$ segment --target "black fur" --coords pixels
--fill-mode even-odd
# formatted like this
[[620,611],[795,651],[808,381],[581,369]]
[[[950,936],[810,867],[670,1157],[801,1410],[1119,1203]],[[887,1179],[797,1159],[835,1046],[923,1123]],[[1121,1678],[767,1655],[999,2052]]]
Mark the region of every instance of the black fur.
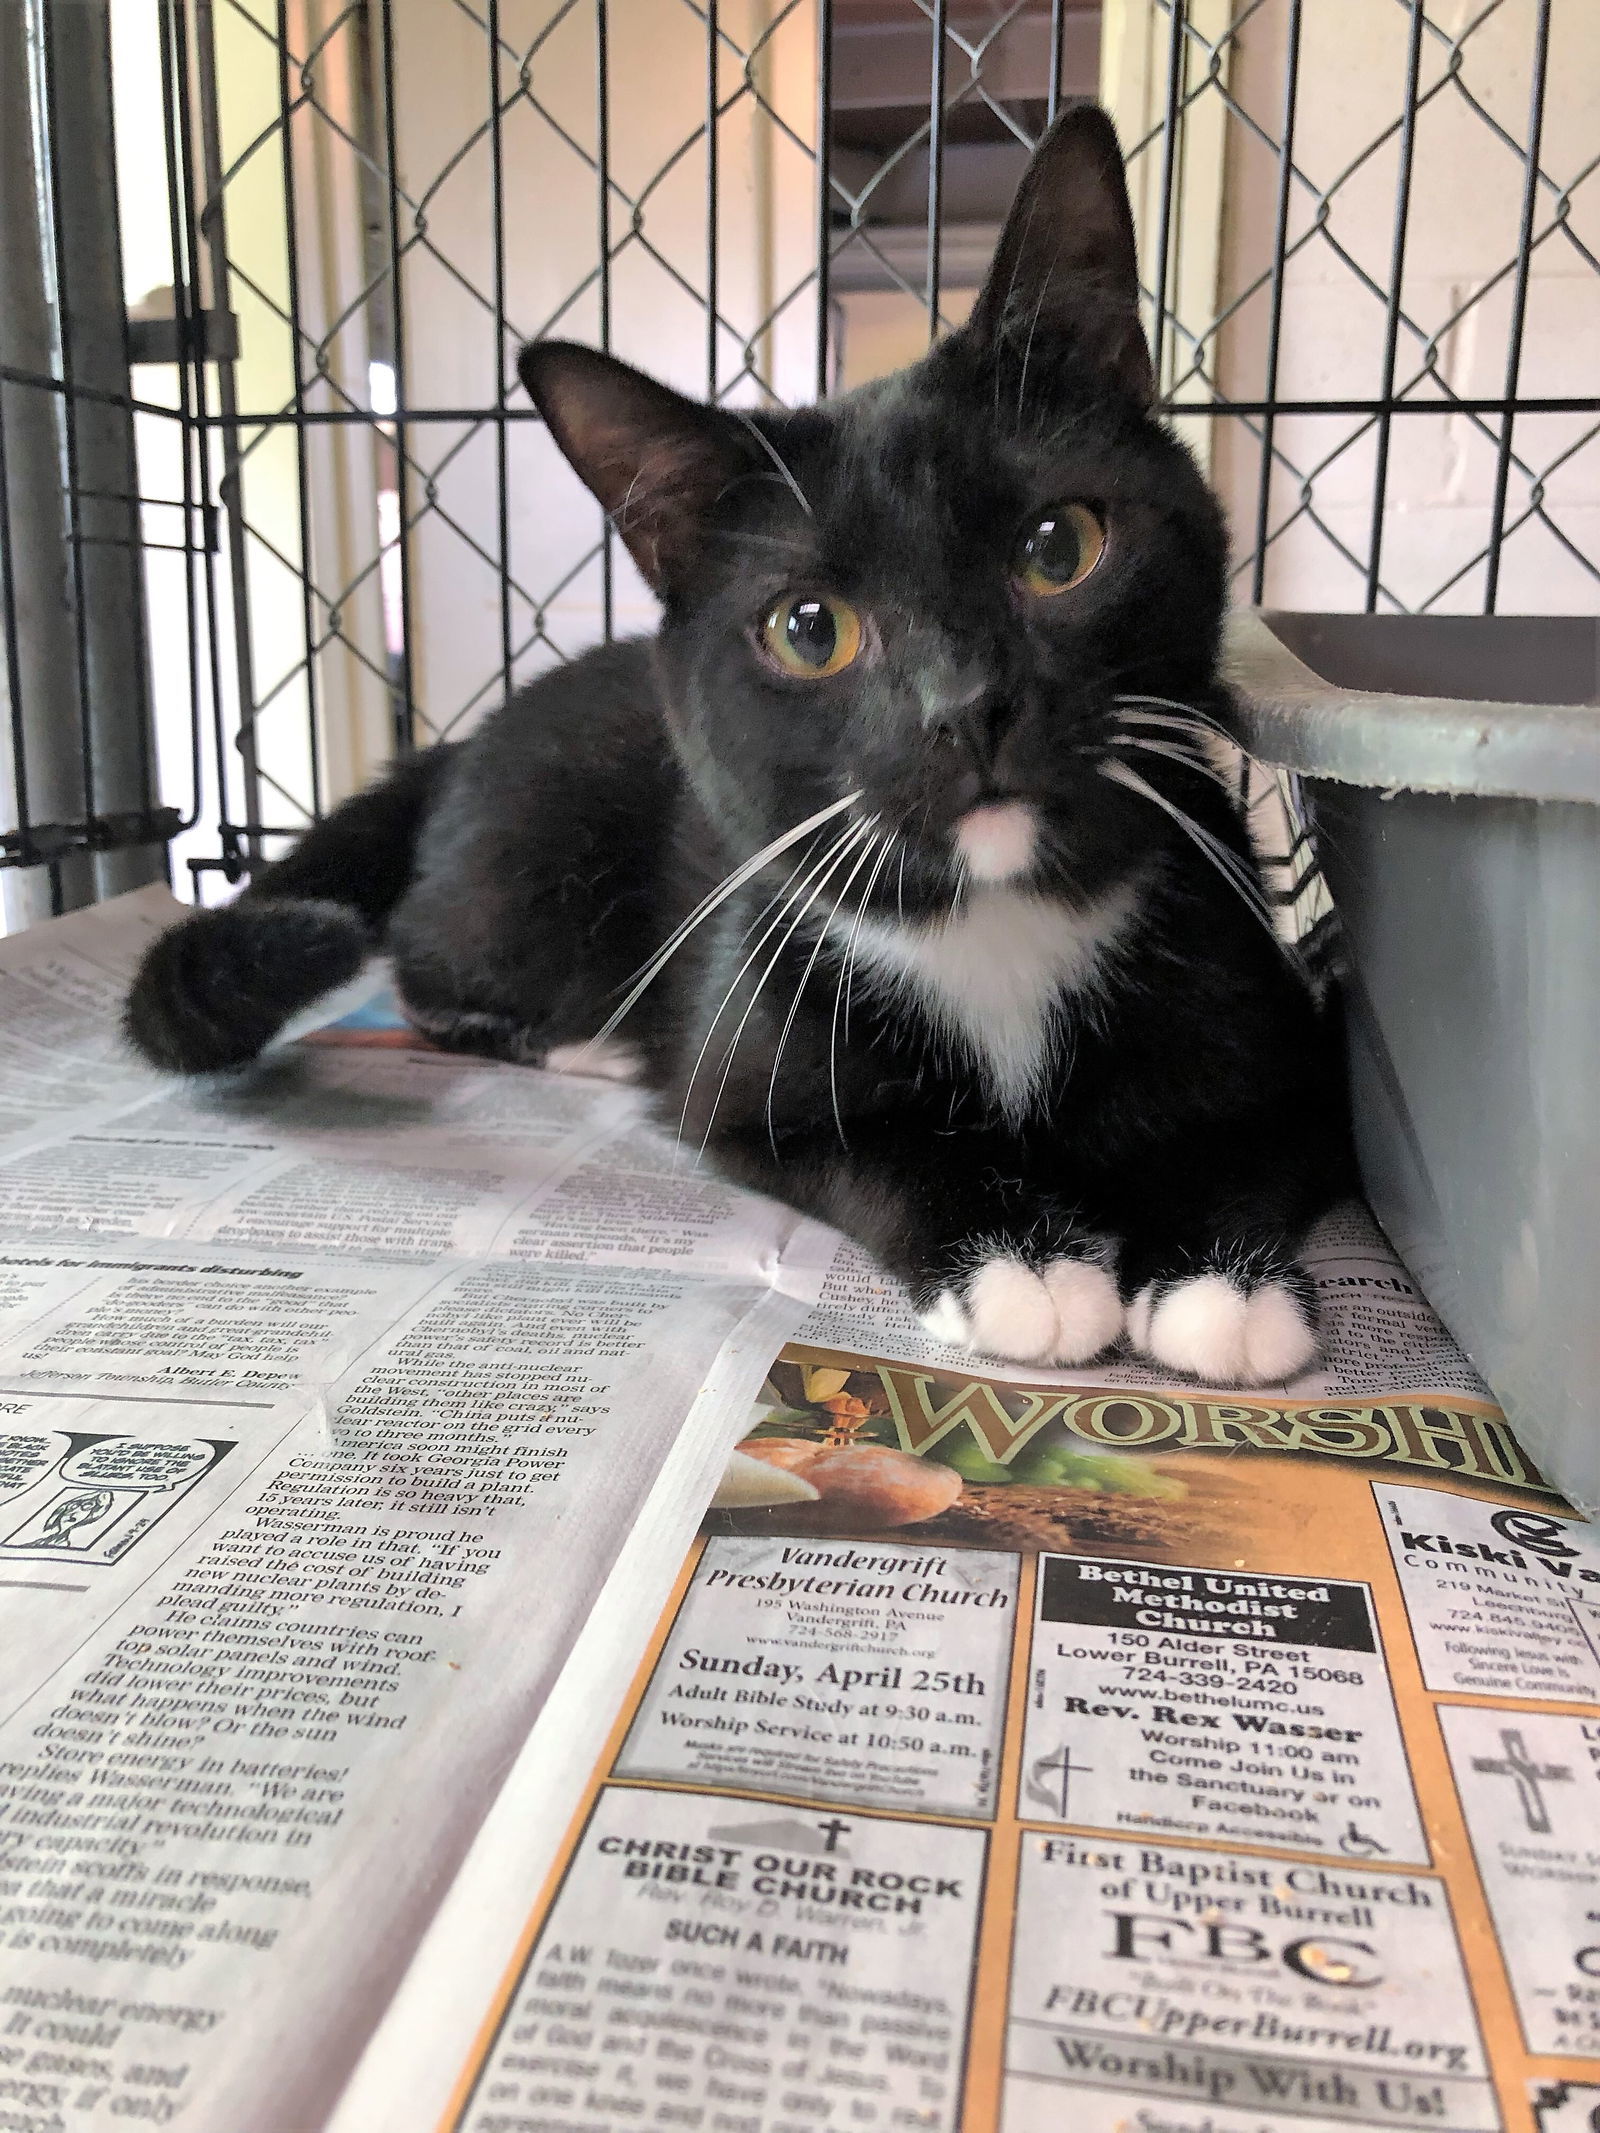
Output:
[[198,914],[162,935],[147,953],[125,1009],[125,1031],[154,1064],[173,1072],[194,1073],[240,1066],[252,1060],[289,1019],[324,993],[355,976],[382,937],[386,921],[408,887],[418,835],[429,804],[448,779],[455,750],[437,749],[398,764],[381,784],[353,798],[287,857],[268,869],[232,904]]
[[[1160,806],[1105,774],[1126,764],[1249,870],[1248,844],[1229,798],[1196,764],[1136,744],[1115,699],[1142,693],[1226,725],[1231,707],[1215,672],[1226,575],[1220,512],[1185,451],[1149,414],[1150,376],[1134,306],[1132,236],[1110,123],[1088,106],[1060,120],[1032,165],[972,321],[908,373],[817,409],[747,418],[700,408],[596,352],[549,342],[524,351],[523,376],[558,440],[608,509],[664,605],[659,637],[600,649],[524,689],[458,748],[431,750],[340,810],[225,910],[190,919],[155,946],[129,1002],[129,1032],[158,1063],[193,1071],[250,1057],[290,1012],[384,940],[406,1001],[438,1041],[521,1059],[594,1035],[638,971],[716,883],[776,837],[857,788],[862,799],[763,869],[690,934],[617,1032],[638,1050],[662,1120],[730,1175],[842,1227],[902,1276],[924,1304],[996,1252],[1037,1266],[1062,1255],[1114,1260],[1124,1294],[1222,1266],[1247,1290],[1289,1276],[1303,1229],[1348,1181],[1338,1073],[1304,981],[1242,898]],[[923,1012],[859,972],[844,986],[847,934],[860,912],[881,926],[935,922],[980,892],[962,884],[951,836],[968,809],[1024,799],[1043,826],[1027,894],[1081,912],[1121,892],[1131,913],[1093,991],[1055,1003],[1050,1073],[1040,1100],[1020,1111]],[[774,604],[812,590],[844,597],[866,617],[867,650],[833,679],[794,681],[762,661],[755,629]],[[1047,601],[1020,595],[1012,574],[1019,533],[1061,499],[1090,504],[1109,528],[1105,560],[1077,590]],[[766,946],[739,975],[792,868],[821,867],[836,832],[870,813],[896,837],[883,868],[823,873],[812,920]]]

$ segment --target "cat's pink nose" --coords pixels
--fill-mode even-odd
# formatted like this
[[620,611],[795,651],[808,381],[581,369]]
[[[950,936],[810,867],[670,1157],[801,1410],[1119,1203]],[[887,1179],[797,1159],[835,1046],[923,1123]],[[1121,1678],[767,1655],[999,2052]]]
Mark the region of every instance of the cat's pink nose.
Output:
[[1025,873],[1032,864],[1038,840],[1038,821],[1035,809],[1025,801],[1009,800],[977,806],[962,816],[955,825],[954,840],[970,875],[981,882],[1001,882]]

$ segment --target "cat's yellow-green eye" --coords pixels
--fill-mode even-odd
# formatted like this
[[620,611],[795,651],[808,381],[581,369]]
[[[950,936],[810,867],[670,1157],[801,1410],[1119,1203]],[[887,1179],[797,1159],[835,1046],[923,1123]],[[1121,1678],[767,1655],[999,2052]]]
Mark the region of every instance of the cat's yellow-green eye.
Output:
[[1020,540],[1013,563],[1013,573],[1018,586],[1036,597],[1051,598],[1073,590],[1085,580],[1099,563],[1106,547],[1106,529],[1095,512],[1081,502],[1053,505]]
[[761,645],[774,665],[785,674],[798,679],[819,680],[833,676],[848,667],[858,657],[863,641],[863,627],[857,611],[844,601],[829,595],[805,594],[781,602],[768,613],[760,630]]

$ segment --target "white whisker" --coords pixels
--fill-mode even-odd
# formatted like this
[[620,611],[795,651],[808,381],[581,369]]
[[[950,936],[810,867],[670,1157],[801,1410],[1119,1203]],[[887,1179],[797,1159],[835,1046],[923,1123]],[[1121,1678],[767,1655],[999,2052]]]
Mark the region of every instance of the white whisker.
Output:
[[1023,352],[1017,398],[1017,421],[1020,428],[1024,411],[1027,376],[1032,347],[1044,303],[1049,291],[1048,278],[1042,286],[1033,314]]
[[1158,696],[1121,694],[1111,699],[1119,705],[1140,706],[1182,714],[1186,718],[1210,729],[1236,749],[1239,745],[1235,736],[1213,715],[1181,701]]
[[1178,746],[1143,736],[1119,734],[1108,737],[1107,745],[1134,749],[1169,760],[1210,779],[1224,790],[1232,800],[1234,782],[1209,761]]
[[1122,703],[1149,705],[1201,717],[1207,717],[1211,715],[1201,712],[1186,701],[1142,692],[1115,692],[1113,700]]
[[743,930],[736,945],[735,952],[749,943],[763,924],[787,898],[808,864],[821,864],[838,849],[850,833],[847,827],[827,848],[821,859],[812,851],[804,851],[779,888],[766,902]]
[[773,548],[798,558],[805,551],[801,540],[793,536],[775,536],[748,529],[730,528],[709,528],[706,537],[742,545],[751,544]]
[[[844,1002],[844,1029],[847,1040],[849,1035],[853,1000],[853,979],[856,952],[863,923],[882,868],[886,864],[898,834],[890,832],[882,858],[869,880],[858,908],[852,930],[846,962],[846,980]],[[904,850],[902,846],[901,867],[903,878]]]
[[1204,754],[1218,769],[1236,777],[1240,765],[1248,759],[1238,743],[1214,722],[1200,720],[1192,716],[1129,708],[1114,713],[1116,723],[1125,730],[1154,729],[1157,733],[1178,737]]
[[1228,883],[1282,952],[1284,947],[1259,884],[1251,878],[1239,856],[1160,793],[1127,764],[1115,761],[1099,765],[1100,774],[1158,806],[1183,831]]
[[894,847],[895,832],[883,832],[876,861],[858,902],[835,990],[830,1028],[829,1067],[832,1110],[841,1145],[848,1148],[848,1141],[843,1124],[838,1095],[837,1062],[841,1001],[844,1013],[845,1034],[848,1041],[851,991],[856,951],[862,924],[878,880]]
[[738,420],[762,448],[772,462],[781,478],[808,517],[814,517],[814,511],[794,475],[774,445],[745,414],[738,412]]
[[1122,710],[1117,714],[1118,724],[1148,726],[1161,730],[1189,735],[1198,740],[1208,740],[1214,736],[1216,729],[1190,716],[1131,708]]
[[[745,1029],[767,983],[795,932],[827,885],[828,880],[848,854],[848,844],[830,863],[826,871],[811,890],[804,903],[793,915],[758,980],[738,1024],[724,1060],[722,1076],[713,1100],[700,1150],[703,1156],[710,1139],[716,1115],[730,1078],[735,1057]],[[857,826],[860,833],[866,834],[865,824]]]
[[739,987],[793,903],[841,856],[865,826],[853,823],[838,834],[820,857],[799,861],[783,887],[747,930],[738,945],[743,946],[769,912],[775,914],[736,972],[706,1030],[693,1070],[687,1079],[678,1132],[680,1146],[687,1126],[688,1111],[696,1084],[720,1020],[734,998]]
[[696,928],[729,897],[769,863],[807,835],[854,804],[861,796],[859,789],[820,810],[774,840],[723,878],[638,972],[619,1006],[589,1041],[591,1047],[598,1046],[610,1036]]
[[[1116,713],[1117,723],[1125,728],[1151,727],[1161,734],[1178,736],[1202,758],[1241,814],[1248,812],[1242,789],[1250,758],[1224,726],[1210,715],[1165,699],[1118,699],[1127,706]],[[1137,708],[1144,700],[1173,705],[1171,711]]]
[[871,857],[877,841],[875,834],[859,852],[853,865],[846,877],[827,920],[821,927],[801,976],[777,1045],[770,1074],[766,1108],[768,1136],[774,1155],[778,1154],[774,1116],[777,1078],[788,1040],[800,1011],[805,990],[845,898],[854,882]]

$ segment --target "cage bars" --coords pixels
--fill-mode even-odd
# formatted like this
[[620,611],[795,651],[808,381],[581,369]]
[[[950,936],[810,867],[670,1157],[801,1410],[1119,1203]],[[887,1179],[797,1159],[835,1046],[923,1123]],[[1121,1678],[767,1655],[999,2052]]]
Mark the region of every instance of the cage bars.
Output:
[[486,42],[488,65],[490,176],[493,314],[491,323],[495,396],[493,423],[497,550],[499,562],[498,607],[501,692],[509,697],[514,680],[508,438],[505,420],[507,309],[505,222],[504,115],[500,88],[502,44],[499,0],[486,0]]
[[1382,365],[1381,408],[1377,421],[1373,495],[1365,593],[1365,612],[1376,613],[1381,586],[1381,561],[1388,482],[1390,441],[1408,231],[1412,192],[1422,41],[1425,23],[1424,0],[1410,0],[1405,91],[1396,186],[1396,202],[1391,250]]
[[943,191],[945,160],[945,128],[947,112],[946,66],[948,30],[948,0],[934,0],[931,22],[932,44],[927,153],[928,161],[925,296],[930,347],[937,339],[941,330],[940,301],[940,275],[943,229]]
[[1155,270],[1153,282],[1152,370],[1158,394],[1165,391],[1165,360],[1168,332],[1175,183],[1185,63],[1186,0],[1168,0],[1169,18],[1164,115],[1161,139],[1161,164]]
[[[286,264],[288,324],[293,413],[302,416],[306,403],[303,351],[307,340],[302,321],[298,190],[296,181],[294,119],[297,101],[291,90],[288,0],[277,0],[279,136]],[[300,559],[300,603],[311,814],[322,815],[321,743],[318,714],[318,645],[314,597],[315,577],[311,516],[311,489],[306,430],[302,421],[292,425],[295,439],[297,525]]]
[[[609,353],[612,345],[612,298],[611,179],[610,154],[611,120],[610,47],[607,0],[594,0],[595,80],[595,136],[596,144],[599,347]],[[615,585],[614,528],[609,516],[603,516],[600,535],[601,623],[603,639],[609,643],[615,635]]]
[[[72,667],[80,750],[81,809],[92,838],[96,811],[96,732],[91,709],[88,628],[84,563],[83,474],[79,444],[79,401],[75,390],[77,323],[69,297],[73,279],[68,259],[62,201],[61,135],[65,116],[59,91],[59,26],[56,0],[44,0],[40,17],[39,59],[52,257],[56,355],[63,392],[60,403],[63,448],[64,502],[67,519],[68,596],[72,644]],[[109,152],[109,141],[98,143],[101,158]]]
[[834,68],[834,31],[833,0],[816,0],[817,84],[814,160],[816,314],[815,397],[826,398],[832,384],[830,356],[833,330],[830,304],[833,245],[833,190],[831,144]]
[[[515,428],[539,421],[512,382],[511,127],[549,127],[590,168],[593,263],[551,316],[592,301],[601,345],[629,348],[634,258],[647,257],[701,307],[692,361],[712,399],[836,388],[844,307],[863,277],[920,306],[928,340],[941,332],[947,293],[980,273],[951,160],[973,136],[1022,143],[1081,89],[1081,14],[1066,0],[1008,0],[980,25],[948,0],[915,0],[925,27],[925,90],[864,173],[845,57],[864,10],[827,0],[770,0],[743,47],[745,15],[723,0],[660,0],[656,16],[702,42],[679,145],[631,194],[613,168],[633,16],[611,0],[454,0],[447,17],[476,25],[486,109],[447,169],[478,152],[487,270],[448,256],[429,217],[435,185],[401,183],[412,117],[396,69],[416,65],[412,24],[392,0],[340,0],[321,32],[294,0],[227,0],[273,67],[287,276],[281,319],[293,380],[283,405],[243,407],[236,360],[204,345],[206,324],[247,281],[231,242],[219,92],[215,0],[158,0],[178,371],[174,407],[159,409],[85,369],[81,310],[24,359],[0,316],[0,590],[15,827],[0,823],[0,867],[64,867],[159,820],[158,835],[214,806],[223,872],[257,863],[282,820],[262,799],[283,784],[263,754],[288,728],[261,715],[288,686],[303,691],[311,814],[328,802],[325,724],[341,714],[332,644],[373,660],[350,640],[333,571],[310,500],[324,457],[353,424],[391,439],[399,512],[372,568],[399,581],[394,645],[384,651],[397,751],[514,685],[519,661],[558,650],[546,627],[552,606],[598,583],[598,632],[620,626],[611,527],[533,582],[515,556]],[[1546,238],[1583,247],[1569,208],[1591,165],[1560,183],[1543,167],[1555,0],[1525,0],[1532,23],[1527,127],[1515,139],[1472,88],[1466,67],[1500,8],[1442,28],[1426,0],[1394,0],[1405,27],[1394,126],[1353,147],[1348,167],[1314,180],[1300,150],[1304,0],[1147,0],[1155,67],[1151,131],[1124,148],[1153,160],[1149,335],[1165,409],[1249,434],[1259,455],[1242,517],[1243,585],[1267,598],[1274,554],[1298,524],[1348,559],[1367,611],[1406,604],[1390,569],[1397,418],[1462,419],[1494,458],[1486,543],[1423,606],[1478,569],[1486,610],[1503,601],[1507,546],[1530,520],[1545,524],[1599,583],[1600,566],[1553,518],[1545,478],[1600,431],[1600,393],[1523,392],[1532,259]],[[178,429],[190,751],[197,759],[187,815],[152,815],[148,747],[134,816],[110,806],[91,627],[104,524],[136,487],[84,462],[88,409],[157,414]],[[1459,98],[1521,163],[1515,259],[1487,285],[1510,284],[1503,390],[1472,394],[1443,374],[1430,354],[1480,297],[1425,334],[1405,287],[1422,113],[1438,97]],[[1199,319],[1184,277],[1193,162],[1187,129],[1220,103],[1232,136],[1274,155],[1270,252],[1258,279]],[[1383,310],[1374,391],[1290,397],[1281,390],[1299,257],[1326,242]],[[810,158],[811,257],[762,291],[758,317],[745,316],[723,199],[746,124],[767,152]],[[460,535],[493,574],[490,676],[457,708],[418,701],[420,638],[438,609],[418,531],[427,523]],[[301,285],[318,210],[307,200],[323,136],[357,158],[375,215],[370,281],[315,339]],[[298,578],[299,648],[289,673],[265,686],[257,671],[250,568],[267,542],[247,495],[252,455],[287,428],[297,531],[273,552]],[[490,392],[437,395],[409,359],[422,264],[433,259],[481,309],[494,352]],[[46,49],[41,202],[46,281],[62,282],[71,244],[47,205],[70,190],[81,146],[60,108],[70,84]],[[1398,136],[1386,272],[1340,248],[1337,216],[1352,175]],[[28,591],[42,551],[18,534],[19,500],[30,526],[56,522],[69,628],[53,680],[36,681]],[[664,249],[652,224],[662,183],[702,138],[704,197],[691,258]],[[367,305],[373,352],[393,365],[393,414],[343,386],[328,355],[345,320]],[[1366,535],[1337,533],[1320,507],[1319,482],[1360,439],[1374,456]],[[1246,25],[1278,22],[1284,65],[1269,102],[1241,103],[1223,61]],[[335,34],[360,42],[366,111],[351,134],[320,101],[318,71]],[[483,427],[491,430],[492,474],[475,532],[453,515],[441,474]],[[815,66],[814,118],[803,122],[777,86],[776,39],[809,20]],[[558,107],[546,41],[562,21],[587,42],[588,109]],[[1267,323],[1256,373],[1225,372],[1217,348],[1240,306],[1253,301]],[[46,798],[45,726],[53,687],[71,728],[60,806]],[[24,477],[30,437],[51,434],[65,475],[44,501]],[[1586,417],[1559,452],[1530,453],[1534,417]],[[1347,426],[1316,456],[1286,422],[1334,417]],[[28,20],[46,25],[105,0],[25,0]],[[1403,376],[1401,349],[1424,346],[1418,374]],[[431,466],[421,443],[460,430]],[[197,750],[206,726],[214,762],[203,776]],[[724,360],[724,333],[745,350],[742,365]],[[1285,483],[1299,500],[1273,519]],[[535,618],[518,642],[520,600]],[[208,548],[219,515],[225,552]],[[793,326],[809,338],[797,366]]]
[[1497,454],[1484,595],[1484,612],[1494,614],[1497,605],[1518,386],[1521,369],[1534,224],[1540,171],[1539,160],[1544,121],[1552,0],[1538,0],[1538,5],[1518,244],[1509,330],[1504,400]]
[[19,869],[3,886],[8,921],[40,915],[161,877],[177,810],[159,808],[150,705],[139,517],[143,505],[137,471],[111,128],[109,24],[105,0],[13,0],[0,31],[0,128],[5,135],[0,280],[0,543],[0,598],[9,743],[0,773],[0,867]]
[[1290,0],[1277,173],[1268,332],[1264,374],[1265,400],[1261,416],[1251,597],[1256,606],[1262,603],[1267,560],[1278,381],[1283,317],[1284,278],[1294,163],[1294,139],[1299,87],[1302,0]]
[[[209,503],[210,439],[206,421],[208,388],[205,364],[176,364],[180,434],[180,482],[185,538],[184,583],[192,798],[177,827],[188,830],[198,821],[205,802],[202,762],[202,693],[210,703],[214,761],[220,775],[225,756],[221,662],[221,634],[216,566],[216,509]],[[192,166],[180,154],[174,102],[176,77],[173,13],[165,5],[158,13],[162,131],[174,312],[180,350],[199,346],[203,308],[193,210]],[[195,589],[197,568],[202,578],[204,607],[205,687],[202,691],[200,596]],[[219,824],[227,818],[220,793],[217,804]]]
[[401,194],[398,177],[394,0],[379,0],[380,99],[384,149],[383,175],[387,215],[390,354],[394,379],[392,424],[395,443],[397,503],[396,545],[400,616],[397,685],[393,710],[395,753],[407,754],[416,746],[416,721],[410,492],[408,380],[406,365],[405,308],[402,269],[405,247],[400,230]]
[[713,406],[719,398],[718,294],[719,243],[719,41],[718,0],[705,0],[705,158],[706,182],[705,233],[705,272],[706,398]]
[[28,18],[20,8],[0,8],[0,470],[0,536],[4,536],[0,593],[5,628],[11,755],[4,805],[5,859],[31,872],[8,897],[18,915],[35,918],[61,907],[63,888],[50,817],[71,820],[78,771],[69,746],[75,709],[68,688],[72,654],[61,575],[63,565],[57,400],[45,249],[48,201],[33,154],[33,45]]
[[[257,707],[253,620],[250,609],[241,427],[235,364],[218,364],[219,428],[222,462],[218,491],[227,531],[236,733],[231,750],[219,749],[215,766],[219,816],[219,868],[230,881],[264,857],[261,783],[256,724]],[[169,48],[175,94],[167,115],[178,124],[178,151],[184,162],[186,201],[200,201],[193,224],[203,238],[213,303],[230,310],[232,294],[217,87],[217,62],[212,8],[197,0],[193,60],[187,37],[187,0],[161,0],[174,28]],[[243,823],[237,827],[232,819],[230,753],[238,758]],[[198,130],[204,196],[197,196],[192,157]],[[199,95],[191,96],[191,70]]]

